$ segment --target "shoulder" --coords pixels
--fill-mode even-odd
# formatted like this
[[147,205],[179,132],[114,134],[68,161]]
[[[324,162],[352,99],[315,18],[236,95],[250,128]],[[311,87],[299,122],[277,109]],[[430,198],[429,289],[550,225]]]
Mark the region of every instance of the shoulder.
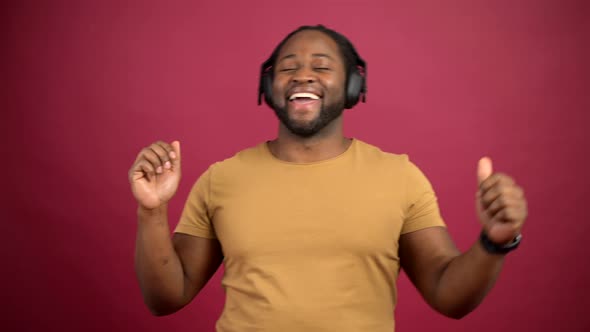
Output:
[[411,165],[410,157],[406,154],[401,154],[383,151],[382,149],[374,145],[365,142],[360,140],[356,140],[356,153],[360,159],[367,162],[367,163],[384,165],[388,167],[394,167],[397,169],[402,169],[407,168],[410,163]]
[[425,175],[422,171],[410,158],[408,154],[402,153],[394,153],[384,151],[378,147],[362,141],[357,140],[356,154],[360,163],[366,166],[371,164],[370,168],[379,174],[388,174],[398,181],[403,181],[409,184],[428,182]]
[[211,165],[207,171],[212,176],[218,177],[224,175],[229,176],[238,175],[235,173],[243,174],[249,170],[247,169],[256,168],[266,161],[267,158],[266,143],[262,143],[258,144],[239,151],[229,158],[216,162]]
[[203,173],[198,176],[192,187],[192,193],[198,193],[202,192],[210,196],[212,189],[221,186],[225,186],[245,181],[246,179],[250,179],[256,174],[260,164],[265,161],[265,143],[262,143],[239,151],[232,156],[222,160],[213,163],[208,166]]

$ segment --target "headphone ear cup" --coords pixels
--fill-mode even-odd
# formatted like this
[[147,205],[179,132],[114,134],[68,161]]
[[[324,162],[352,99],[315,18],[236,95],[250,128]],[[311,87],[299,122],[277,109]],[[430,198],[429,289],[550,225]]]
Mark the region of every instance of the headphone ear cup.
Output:
[[272,107],[272,78],[270,73],[265,73],[262,78],[262,90],[264,95],[265,101],[267,105]]
[[346,100],[345,109],[349,109],[353,107],[358,103],[364,84],[364,77],[359,73],[357,69],[353,69],[350,74],[348,78]]

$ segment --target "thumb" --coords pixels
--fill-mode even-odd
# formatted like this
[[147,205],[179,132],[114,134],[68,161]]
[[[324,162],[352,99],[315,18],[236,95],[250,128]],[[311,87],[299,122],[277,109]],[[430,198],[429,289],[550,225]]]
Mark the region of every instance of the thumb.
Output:
[[492,160],[488,157],[484,157],[479,160],[478,165],[477,171],[478,185],[482,185],[480,184],[487,179],[490,175],[492,175],[493,170],[492,165]]
[[180,142],[178,141],[173,141],[171,144],[172,147],[174,151],[175,155],[173,159],[173,163],[175,166],[179,166],[180,165],[181,157]]

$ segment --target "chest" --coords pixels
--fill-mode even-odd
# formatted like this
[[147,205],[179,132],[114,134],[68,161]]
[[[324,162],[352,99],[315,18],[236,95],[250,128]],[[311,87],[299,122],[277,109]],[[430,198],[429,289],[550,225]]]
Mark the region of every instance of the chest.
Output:
[[314,176],[302,173],[284,174],[237,179],[217,189],[216,195],[219,199],[214,210],[213,225],[223,248],[224,256],[232,258],[251,258],[282,255],[324,255],[348,253],[357,256],[386,255],[397,259],[397,244],[403,221],[403,197],[404,189],[401,185],[370,174],[336,174],[327,172]]

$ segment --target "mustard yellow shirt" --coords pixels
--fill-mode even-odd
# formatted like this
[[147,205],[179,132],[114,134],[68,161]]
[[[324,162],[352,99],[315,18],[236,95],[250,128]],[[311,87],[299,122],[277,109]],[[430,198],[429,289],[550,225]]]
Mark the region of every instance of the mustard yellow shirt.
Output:
[[399,271],[398,241],[401,234],[435,226],[444,226],[432,187],[421,171],[404,155],[385,153],[376,147],[355,139],[344,153],[332,159],[306,164],[298,164],[281,161],[271,154],[266,143],[242,151],[231,158],[212,165],[197,181],[192,189],[175,232],[219,240],[223,249],[225,272],[222,282],[226,292],[225,307],[216,325],[218,332],[239,332],[258,331],[281,332],[351,331],[391,332],[394,328],[393,312],[396,304],[396,281]]

